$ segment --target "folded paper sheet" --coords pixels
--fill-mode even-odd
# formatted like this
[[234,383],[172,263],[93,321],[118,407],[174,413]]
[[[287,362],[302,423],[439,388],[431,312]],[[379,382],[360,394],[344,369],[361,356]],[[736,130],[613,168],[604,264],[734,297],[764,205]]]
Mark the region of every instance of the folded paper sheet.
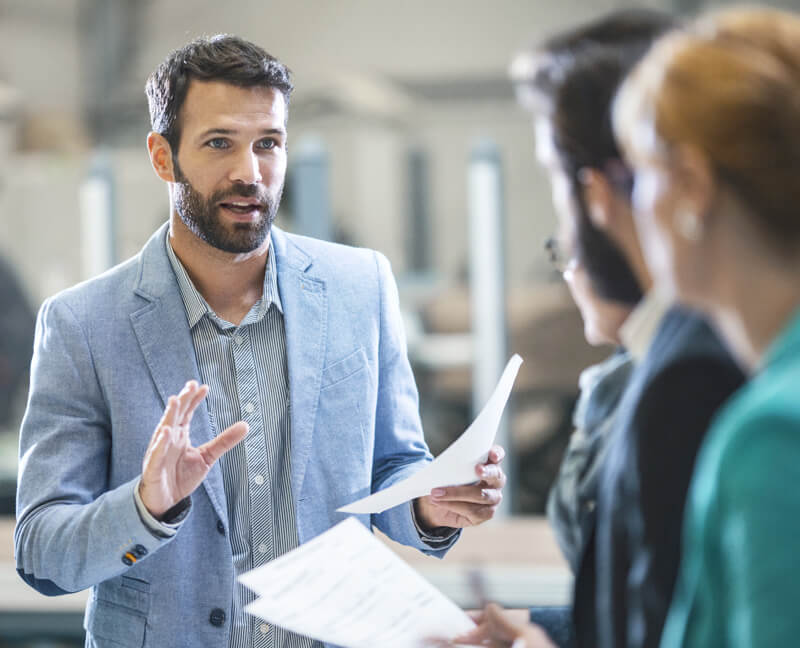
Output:
[[467,484],[476,481],[475,466],[486,461],[490,449],[494,441],[501,417],[522,361],[516,353],[509,361],[490,399],[473,422],[463,434],[426,467],[403,481],[339,509],[342,512],[354,514],[378,513],[421,496],[428,495],[433,488]]
[[246,611],[271,623],[324,642],[351,648],[373,648],[377,646],[392,648],[418,648],[431,645],[431,638],[451,638],[475,626],[467,615],[375,537],[356,518],[349,518],[286,555],[239,577],[240,582],[258,594],[259,598],[246,607]]

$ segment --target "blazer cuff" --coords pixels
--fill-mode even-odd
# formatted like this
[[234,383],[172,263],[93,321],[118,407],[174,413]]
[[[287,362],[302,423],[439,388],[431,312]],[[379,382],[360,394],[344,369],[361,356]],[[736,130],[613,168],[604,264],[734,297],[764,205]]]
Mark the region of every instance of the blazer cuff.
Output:
[[169,538],[174,536],[188,515],[191,509],[191,499],[188,497],[182,500],[166,512],[164,521],[157,520],[147,509],[143,503],[139,492],[139,488],[142,478],[138,478],[134,488],[134,499],[137,511],[142,522],[151,534],[160,539]]
[[458,534],[460,530],[449,527],[439,527],[429,530],[423,529],[417,518],[413,500],[409,502],[411,515],[412,520],[421,541],[433,549],[438,549],[449,545]]

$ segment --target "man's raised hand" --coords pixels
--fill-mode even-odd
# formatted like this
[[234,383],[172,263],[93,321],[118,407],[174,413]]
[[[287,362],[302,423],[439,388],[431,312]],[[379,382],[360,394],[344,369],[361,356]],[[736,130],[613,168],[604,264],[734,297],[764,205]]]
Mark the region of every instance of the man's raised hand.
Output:
[[207,385],[200,385],[194,380],[190,380],[178,395],[170,397],[163,416],[152,437],[144,458],[139,494],[143,503],[152,516],[159,519],[171,508],[194,491],[200,485],[215,462],[244,438],[248,431],[247,423],[240,421],[232,425],[213,439],[198,447],[191,446],[189,431],[193,414],[197,407],[207,395],[209,389]]

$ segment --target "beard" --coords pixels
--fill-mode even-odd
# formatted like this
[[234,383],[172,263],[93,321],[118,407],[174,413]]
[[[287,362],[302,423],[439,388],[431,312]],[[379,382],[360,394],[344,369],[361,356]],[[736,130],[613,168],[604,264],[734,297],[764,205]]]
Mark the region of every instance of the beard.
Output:
[[[234,185],[227,189],[217,191],[206,197],[196,190],[180,168],[177,159],[173,159],[175,186],[173,197],[175,210],[187,228],[199,238],[215,248],[228,253],[246,253],[254,251],[262,245],[269,235],[272,224],[276,216],[283,189],[283,184],[274,196],[270,196],[264,186],[256,184],[248,184]],[[262,205],[258,219],[253,222],[236,222],[226,225],[220,213],[221,203],[243,199],[256,199]]]

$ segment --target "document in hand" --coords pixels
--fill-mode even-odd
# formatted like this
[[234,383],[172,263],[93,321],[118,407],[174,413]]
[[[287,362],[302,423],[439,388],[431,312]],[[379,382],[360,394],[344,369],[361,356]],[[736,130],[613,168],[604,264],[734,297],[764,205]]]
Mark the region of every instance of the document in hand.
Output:
[[432,645],[431,638],[452,638],[475,627],[467,615],[375,537],[356,518],[349,518],[309,542],[265,565],[242,575],[238,580],[258,594],[259,598],[244,609],[249,613],[262,618],[270,623],[319,640],[348,648],[411,648]]
[[501,417],[522,361],[516,353],[509,361],[491,397],[474,421],[463,434],[426,467],[404,480],[374,494],[338,509],[341,512],[356,514],[378,513],[403,503],[429,494],[433,488],[468,484],[476,481],[475,466],[486,461],[490,449],[494,441]]

